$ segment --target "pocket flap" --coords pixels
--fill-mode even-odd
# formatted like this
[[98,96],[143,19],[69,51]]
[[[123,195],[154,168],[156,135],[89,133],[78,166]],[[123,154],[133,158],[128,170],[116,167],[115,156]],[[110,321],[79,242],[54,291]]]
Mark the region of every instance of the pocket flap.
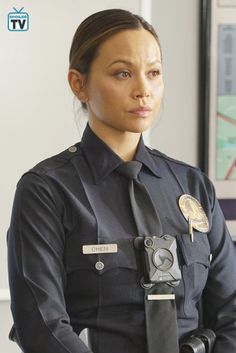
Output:
[[[71,243],[70,246],[70,250],[67,246],[66,255],[66,264],[67,272],[71,272],[77,270],[85,270],[94,271],[101,274],[112,268],[124,268],[136,270],[137,268],[137,264],[135,251],[132,238],[125,240],[119,240],[116,242],[117,246],[117,252],[113,253],[105,253],[83,254],[82,249],[83,245],[97,245],[95,244],[80,244],[77,254],[73,251],[71,251]],[[100,265],[100,268],[96,266],[99,261]]]
[[177,236],[177,241],[180,247],[183,258],[186,265],[190,265],[194,263],[199,263],[203,264],[208,267],[210,267],[210,248],[209,243],[207,237],[208,236],[204,233],[195,232],[194,235],[194,241],[192,242],[190,238],[190,235],[186,233],[178,237]]
[[115,268],[126,268],[136,270],[137,268],[137,264],[135,250],[133,243],[133,240],[123,240],[117,242],[118,248],[118,249],[117,253],[109,254],[104,253],[97,256],[99,256],[99,260],[103,262],[104,264],[104,269],[101,271],[103,272],[110,269]]

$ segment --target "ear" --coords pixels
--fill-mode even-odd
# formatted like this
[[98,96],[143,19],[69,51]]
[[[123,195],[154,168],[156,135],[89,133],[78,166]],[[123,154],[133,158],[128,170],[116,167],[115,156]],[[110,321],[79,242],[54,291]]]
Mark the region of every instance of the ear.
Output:
[[68,81],[71,88],[73,92],[82,103],[86,102],[88,99],[85,88],[85,76],[78,71],[74,69],[70,69],[68,73]]

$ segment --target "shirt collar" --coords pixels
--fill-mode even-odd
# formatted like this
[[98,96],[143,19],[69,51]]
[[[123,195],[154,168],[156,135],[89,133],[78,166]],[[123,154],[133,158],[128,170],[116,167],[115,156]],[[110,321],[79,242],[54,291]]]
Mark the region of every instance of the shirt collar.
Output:
[[150,152],[149,148],[147,148],[144,144],[143,138],[141,134],[141,136],[137,147],[136,153],[134,159],[140,162],[144,165],[156,176],[160,178],[161,176],[161,174],[156,162],[153,158]]
[[[120,165],[123,161],[119,156],[94,133],[88,123],[82,137],[81,143],[81,147],[84,153],[90,168],[95,181],[97,183],[101,180],[107,176]],[[142,136],[141,136],[138,144],[136,153],[134,159],[144,164],[152,173],[158,177],[160,177],[160,173],[157,171],[157,167],[150,153],[144,144]]]

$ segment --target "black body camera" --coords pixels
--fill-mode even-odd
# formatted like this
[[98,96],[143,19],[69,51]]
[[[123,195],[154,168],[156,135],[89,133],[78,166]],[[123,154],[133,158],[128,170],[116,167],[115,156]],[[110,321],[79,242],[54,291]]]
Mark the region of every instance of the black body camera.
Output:
[[172,236],[168,235],[164,235],[161,237],[153,236],[137,237],[134,244],[137,249],[141,250],[141,253],[144,271],[144,283],[153,283],[168,282],[172,285],[177,285],[181,278],[181,274],[178,262],[177,254],[177,250],[176,239]]
[[193,334],[185,341],[181,344],[180,349],[180,353],[211,353],[213,348],[216,336],[214,332],[212,330],[208,329],[200,329]]

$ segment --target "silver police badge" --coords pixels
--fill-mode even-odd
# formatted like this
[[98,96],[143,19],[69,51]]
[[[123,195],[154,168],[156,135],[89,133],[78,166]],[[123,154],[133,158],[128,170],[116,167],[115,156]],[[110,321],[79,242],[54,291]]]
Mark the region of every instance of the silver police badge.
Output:
[[198,200],[197,200],[193,197],[192,196],[187,194],[183,194],[179,199],[179,206],[181,211],[185,218],[188,222],[191,222],[191,226],[195,229],[201,232],[206,233],[209,231],[209,222],[205,212]]

